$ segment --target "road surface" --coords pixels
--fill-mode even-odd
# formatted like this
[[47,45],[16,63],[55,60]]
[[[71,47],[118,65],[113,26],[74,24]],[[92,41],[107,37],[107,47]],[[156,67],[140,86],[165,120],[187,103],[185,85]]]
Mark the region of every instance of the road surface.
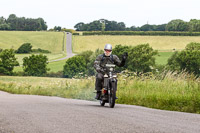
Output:
[[63,58],[58,59],[49,61],[50,62],[52,62],[64,60],[74,56],[75,55],[72,51],[72,34],[70,32],[66,32],[66,50],[67,56]]
[[31,95],[15,95],[0,91],[0,133],[106,133],[104,132],[111,133],[200,133],[200,115],[196,114],[168,111],[164,111],[137,106],[116,104],[115,108],[109,108],[108,105],[104,107],[99,106],[99,102],[70,99],[61,98],[57,97],[39,96]]

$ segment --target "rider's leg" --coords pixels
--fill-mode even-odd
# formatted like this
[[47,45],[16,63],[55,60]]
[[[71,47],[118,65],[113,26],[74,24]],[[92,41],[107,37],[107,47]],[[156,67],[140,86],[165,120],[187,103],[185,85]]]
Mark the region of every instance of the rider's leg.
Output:
[[103,77],[103,74],[101,73],[97,73],[96,78],[95,89],[97,92],[95,99],[98,99],[99,101],[100,97],[102,88]]

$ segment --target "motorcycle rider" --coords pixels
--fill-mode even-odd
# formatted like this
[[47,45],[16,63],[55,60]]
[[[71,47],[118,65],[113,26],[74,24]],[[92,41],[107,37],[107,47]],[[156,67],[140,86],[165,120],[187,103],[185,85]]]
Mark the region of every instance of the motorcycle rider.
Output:
[[102,84],[104,77],[104,70],[105,64],[114,64],[120,67],[124,66],[125,64],[125,62],[128,56],[128,54],[126,51],[122,56],[122,60],[121,62],[117,55],[112,55],[112,45],[110,44],[106,44],[104,48],[104,54],[98,55],[94,63],[94,67],[97,72],[96,76],[95,89],[97,92],[95,99],[99,100],[100,98],[102,88]]

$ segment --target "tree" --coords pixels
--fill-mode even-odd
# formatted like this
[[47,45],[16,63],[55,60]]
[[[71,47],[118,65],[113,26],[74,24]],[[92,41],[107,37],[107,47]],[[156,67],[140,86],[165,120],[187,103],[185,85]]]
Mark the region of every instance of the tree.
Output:
[[[131,49],[131,46],[127,46],[117,45],[113,48],[112,53],[112,54],[117,55],[121,61],[121,57],[124,53],[125,52],[129,52],[129,49]],[[128,68],[127,63],[126,63],[124,67],[118,67],[117,66],[116,71],[120,72]],[[128,62],[129,58],[125,61]]]
[[47,26],[45,21],[41,18],[34,19],[30,18],[27,18],[27,19],[24,17],[18,17],[14,14],[11,14],[6,21],[6,24],[9,25],[9,29],[13,30],[28,31],[34,31],[47,30]]
[[25,73],[26,74],[30,76],[42,76],[46,74],[50,69],[47,68],[48,60],[47,56],[41,54],[39,55],[32,55],[28,57],[24,57],[23,60],[23,69]]
[[6,19],[4,17],[0,17],[0,30],[9,30],[10,29],[10,25],[6,23]]
[[71,78],[77,75],[79,75],[79,73],[85,73],[86,69],[86,63],[85,59],[81,56],[75,56],[73,57],[68,59],[65,64],[64,66],[63,73],[64,77],[69,78]]
[[166,30],[169,31],[188,31],[189,27],[187,22],[184,21],[179,19],[177,19],[170,21],[166,26]]
[[195,19],[191,19],[189,22],[189,31],[192,32],[200,32],[200,20]]
[[187,44],[185,48],[187,50],[200,50],[200,43],[192,42],[188,44]]
[[91,31],[101,31],[102,30],[102,26],[101,22],[96,20],[97,21],[94,21],[90,23],[89,22],[89,26],[88,30]]
[[128,59],[127,66],[128,64],[128,69],[135,72],[141,72],[143,73],[147,72],[151,72],[152,70],[152,68],[150,68],[155,66],[155,58],[154,56],[158,54],[158,52],[154,50],[153,49],[153,48],[148,45],[150,44],[142,44],[134,47],[133,47],[130,49],[128,55],[129,53]]
[[84,24],[85,23],[81,22],[77,24],[73,27],[76,28],[76,31],[82,31],[83,29]]
[[91,76],[94,75],[95,75],[94,62],[95,61],[97,56],[101,54],[103,54],[104,51],[99,49],[96,49],[95,53],[94,51],[92,55],[91,53],[91,56],[89,58],[89,63],[87,63],[87,67],[86,74]]
[[181,72],[183,70],[185,70],[190,73],[193,73],[200,76],[200,57],[199,59],[200,55],[200,51],[196,50],[184,50],[182,51],[178,54],[177,59],[176,59],[180,67]]
[[142,31],[154,31],[155,27],[155,25],[152,25],[146,24],[140,27],[141,32]]
[[62,28],[59,26],[55,26],[54,29],[56,31],[61,31]]
[[180,66],[178,62],[177,63],[178,52],[176,52],[178,51],[174,52],[170,58],[168,58],[168,61],[167,66],[169,70],[174,71],[179,71],[180,70]]
[[87,65],[90,61],[90,56],[94,53],[90,50],[86,50],[88,51],[83,51],[82,53],[78,54],[78,56],[82,56],[85,60],[86,64],[87,67]]
[[163,24],[159,25],[156,25],[154,30],[157,31],[165,31],[166,29],[166,25],[168,24]]
[[130,28],[126,28],[126,31],[140,31],[140,28],[139,27],[131,26]]
[[17,18],[15,14],[10,14],[7,20],[7,23],[10,24],[11,30],[16,30],[16,28]]
[[16,52],[17,53],[29,53],[33,50],[30,49],[32,49],[32,45],[29,43],[25,43],[21,45]]
[[19,64],[16,57],[15,58],[14,50],[12,49],[4,49],[6,50],[2,50],[0,53],[0,74],[12,75],[14,73],[12,72],[15,66],[19,66]]
[[180,71],[186,71],[190,73],[193,73],[199,76],[200,76],[200,57],[199,59],[200,55],[200,43],[196,43],[192,42],[194,43],[190,43],[186,46],[185,50],[182,51],[178,53],[179,52],[177,52],[172,55],[173,56],[169,58],[167,66],[168,66],[170,70],[175,71],[175,70]]

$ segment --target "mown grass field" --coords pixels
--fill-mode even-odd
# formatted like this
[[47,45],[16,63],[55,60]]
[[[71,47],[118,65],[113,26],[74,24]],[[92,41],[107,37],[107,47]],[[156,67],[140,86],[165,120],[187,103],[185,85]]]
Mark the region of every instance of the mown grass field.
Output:
[[118,36],[102,35],[100,36],[73,36],[73,51],[77,53],[81,52],[82,51],[90,50],[94,51],[99,48],[99,49],[103,49],[104,45],[108,43],[112,44],[113,46],[121,44],[121,45],[134,46],[141,44],[144,44],[149,43],[150,46],[155,50],[164,51],[164,52],[168,51],[173,51],[173,49],[180,50],[184,49],[187,44],[191,42],[200,42],[200,37],[198,36],[124,36],[126,35]]
[[174,52],[159,52],[157,56],[155,56],[156,60],[156,64],[161,65],[166,65],[169,58],[170,57],[171,57]]
[[[137,105],[160,109],[169,110],[188,112],[195,113],[200,113],[200,79],[196,79],[191,75],[184,73],[178,75],[169,72],[165,76],[160,74],[160,77],[154,77],[153,75],[149,77],[141,76],[143,77],[127,77],[125,73],[125,75],[119,75],[118,82],[118,89],[117,94],[118,98],[117,103],[126,104]],[[60,97],[71,98],[89,100],[95,100],[94,98],[95,94],[92,92],[96,91],[94,89],[95,77],[91,77],[83,79],[75,79],[53,78],[29,77],[18,77],[4,76],[0,76],[0,90],[6,91],[11,93],[20,94],[32,94],[37,95],[58,96]]]
[[[50,70],[49,72],[55,72],[62,71],[63,69],[63,67],[65,63],[67,60],[61,60],[63,61],[49,62],[47,66],[49,66],[47,67],[51,69]],[[21,55],[17,54],[16,57],[17,57],[20,64],[20,66],[14,68],[14,72],[15,72],[23,71],[22,64],[23,66],[23,62],[22,59],[26,56],[30,56],[30,54],[26,55]],[[66,54],[55,54],[57,55],[49,54],[44,54],[48,57],[49,61],[61,58],[66,56]]]
[[7,49],[8,49],[12,48],[16,50],[17,49],[24,43],[31,43],[31,44],[33,47],[33,49],[41,48],[42,49],[48,50],[55,54],[60,53],[58,54],[62,53],[63,48],[63,32],[54,32],[30,31],[0,31],[0,48]]
[[[34,47],[32,48],[35,49],[39,48],[51,51],[51,53],[49,54],[43,54],[46,55],[48,57],[49,61],[61,58],[66,56],[66,36],[64,39],[64,35],[63,32],[54,32],[28,31],[0,31],[0,48],[3,49],[8,49],[12,48],[16,50],[24,43],[32,43],[30,44]],[[49,68],[54,72],[59,71],[64,67],[62,67],[58,65],[59,63],[57,62],[55,63],[49,63]],[[32,55],[30,54],[16,54],[17,59],[21,66],[23,63],[22,59],[25,57]],[[22,71],[22,68],[20,67],[16,67],[14,71]],[[62,60],[60,63],[61,65],[64,64]],[[55,69],[59,68],[58,69],[58,70]],[[63,46],[64,43],[64,48]]]

